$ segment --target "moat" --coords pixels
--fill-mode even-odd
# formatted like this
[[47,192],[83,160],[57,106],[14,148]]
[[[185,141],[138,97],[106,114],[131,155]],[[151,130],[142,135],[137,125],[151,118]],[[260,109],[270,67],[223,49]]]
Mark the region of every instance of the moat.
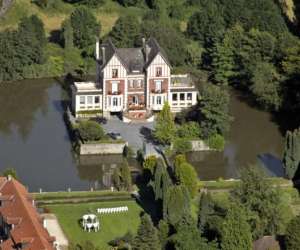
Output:
[[[32,191],[37,191],[41,188],[45,191],[59,191],[69,189],[76,190],[99,189],[111,187],[111,176],[113,169],[123,162],[122,156],[94,156],[76,157],[73,152],[69,136],[63,117],[64,105],[68,100],[68,96],[59,83],[52,79],[40,79],[38,80],[26,80],[19,82],[0,85],[0,171],[9,167],[16,169],[18,175],[22,182]],[[224,152],[208,152],[190,153],[187,158],[196,168],[200,179],[207,180],[222,178],[233,178],[238,176],[240,169],[255,163],[260,159],[271,174],[281,175],[282,171],[280,161],[282,154],[284,140],[276,123],[273,122],[270,114],[256,109],[248,105],[241,94],[231,91],[231,99],[230,112],[235,117],[228,135]]]

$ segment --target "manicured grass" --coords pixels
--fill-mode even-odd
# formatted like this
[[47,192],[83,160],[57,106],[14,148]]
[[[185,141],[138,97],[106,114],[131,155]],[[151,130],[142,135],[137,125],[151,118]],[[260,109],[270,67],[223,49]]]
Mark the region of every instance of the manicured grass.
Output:
[[[62,228],[69,240],[74,243],[80,243],[86,240],[88,240],[92,242],[102,250],[110,249],[108,242],[118,237],[123,236],[126,232],[130,231],[135,234],[137,230],[140,220],[139,216],[142,210],[142,208],[134,201],[120,201],[116,202],[104,202],[75,204],[53,205],[46,206],[50,211],[56,215]],[[100,232],[86,232],[80,227],[79,220],[82,216],[84,214],[92,212],[96,214],[96,209],[103,207],[118,207],[121,206],[128,206],[129,210],[128,212],[117,213],[113,214],[98,215],[100,222]]]

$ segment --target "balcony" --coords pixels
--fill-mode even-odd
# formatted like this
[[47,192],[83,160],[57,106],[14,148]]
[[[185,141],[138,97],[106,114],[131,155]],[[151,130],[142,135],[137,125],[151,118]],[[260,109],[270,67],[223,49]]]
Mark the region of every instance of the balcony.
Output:
[[145,110],[146,108],[146,107],[144,103],[137,104],[129,103],[128,106],[128,110],[131,111]]
[[120,95],[123,93],[120,91],[108,91],[108,95]]
[[158,90],[151,90],[151,93],[154,94],[162,94],[166,93],[166,90],[162,89]]

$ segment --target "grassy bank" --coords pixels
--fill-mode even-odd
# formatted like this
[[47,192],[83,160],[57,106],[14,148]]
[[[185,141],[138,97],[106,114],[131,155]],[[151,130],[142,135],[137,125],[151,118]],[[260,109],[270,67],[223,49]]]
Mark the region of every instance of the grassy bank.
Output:
[[[63,230],[69,240],[74,243],[81,243],[86,240],[92,241],[96,245],[102,250],[110,249],[108,242],[117,237],[122,236],[129,231],[135,234],[141,218],[139,216],[142,210],[135,201],[119,201],[117,202],[106,202],[88,203],[72,205],[74,204],[54,205],[46,206],[48,210],[56,215]],[[97,208],[110,207],[118,207],[121,206],[128,206],[129,211],[124,213],[116,213],[112,214],[98,215],[100,222],[100,232],[84,232],[79,223],[79,219],[85,214],[90,212],[95,213]]]
[[[46,30],[49,35],[54,31],[60,29],[62,23],[71,13],[75,9],[74,5],[66,3],[62,1],[57,1],[56,6],[45,10],[39,7],[31,1],[27,0],[17,0],[6,14],[0,21],[0,31],[4,30],[8,28],[11,29],[16,28],[18,24],[23,17],[29,16],[34,14],[38,16],[43,21]],[[107,1],[104,5],[97,9],[92,9],[98,21],[100,21],[102,28],[101,32],[101,36],[106,35],[112,28],[116,21],[121,15],[129,13],[133,13],[136,15],[141,16],[144,12],[144,10],[140,8],[136,8],[132,7],[126,8],[114,1]]]

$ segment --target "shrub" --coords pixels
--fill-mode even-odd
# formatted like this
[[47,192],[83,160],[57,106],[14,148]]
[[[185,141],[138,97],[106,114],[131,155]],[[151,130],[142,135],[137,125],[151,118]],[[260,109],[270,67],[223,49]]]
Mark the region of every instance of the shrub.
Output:
[[83,141],[96,141],[104,138],[105,134],[103,129],[102,128],[97,122],[93,121],[80,121],[79,123],[78,130],[81,137]]
[[197,138],[199,138],[201,135],[201,130],[200,125],[196,122],[190,121],[192,122],[188,122],[182,125],[177,128],[177,135],[182,138],[192,139]]
[[186,153],[190,151],[191,151],[192,147],[191,142],[190,143],[189,139],[185,138],[175,138],[173,141],[173,152],[176,153]]
[[211,149],[219,150],[221,150],[219,151],[224,150],[225,145],[225,141],[224,137],[218,134],[216,134],[212,136],[208,139],[208,144]]
[[287,230],[285,240],[286,249],[289,250],[296,250],[300,249],[300,217],[299,215],[292,219],[287,228]]
[[3,176],[6,177],[10,176],[14,178],[14,179],[18,179],[17,173],[15,169],[11,168],[6,168],[2,173]]
[[146,169],[148,169],[153,175],[156,166],[157,164],[157,159],[155,155],[152,155],[148,156],[145,160],[143,164],[143,168]]

